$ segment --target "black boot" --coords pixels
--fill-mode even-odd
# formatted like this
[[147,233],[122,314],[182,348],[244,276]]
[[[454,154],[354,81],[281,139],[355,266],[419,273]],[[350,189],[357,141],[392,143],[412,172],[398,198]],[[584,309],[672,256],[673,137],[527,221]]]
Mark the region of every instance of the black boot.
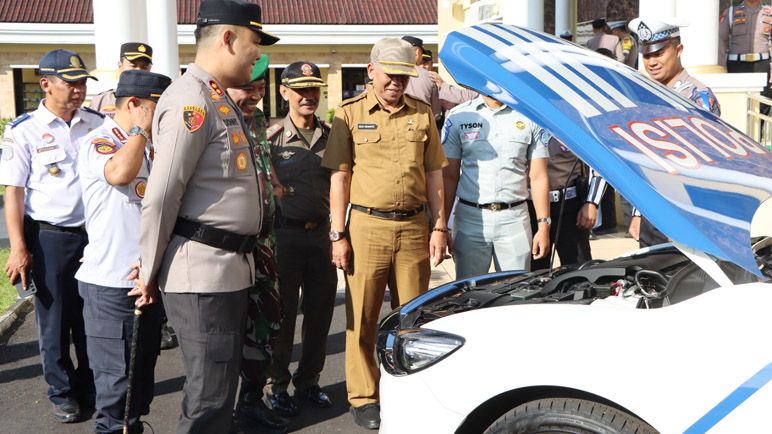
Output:
[[276,432],[286,432],[287,428],[289,424],[289,420],[280,416],[267,407],[263,400],[263,395],[262,390],[258,391],[247,391],[241,394],[235,410],[236,419],[240,422],[246,420],[258,422],[259,424]]

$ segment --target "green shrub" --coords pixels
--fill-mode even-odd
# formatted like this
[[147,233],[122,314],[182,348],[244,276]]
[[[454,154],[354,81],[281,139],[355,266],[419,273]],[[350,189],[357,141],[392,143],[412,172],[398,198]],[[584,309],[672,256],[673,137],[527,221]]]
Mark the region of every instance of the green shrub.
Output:
[[1,119],[0,120],[0,136],[2,136],[4,132],[5,125],[9,120],[10,122],[11,118],[3,118]]
[[[18,294],[14,286],[10,284],[9,279],[4,274],[0,276],[0,313],[4,312],[6,308],[13,304]],[[0,249],[0,264],[4,266],[7,261],[10,251],[8,248]]]
[[327,121],[331,123],[333,122],[335,115],[335,108],[330,108],[327,112]]

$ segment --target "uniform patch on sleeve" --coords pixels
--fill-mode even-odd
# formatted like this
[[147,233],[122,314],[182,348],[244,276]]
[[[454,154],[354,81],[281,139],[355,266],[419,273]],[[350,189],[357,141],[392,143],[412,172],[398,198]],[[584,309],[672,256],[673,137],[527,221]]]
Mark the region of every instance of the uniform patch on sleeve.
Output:
[[238,171],[244,171],[247,167],[247,158],[244,152],[240,153],[239,153],[236,159],[236,167]]
[[116,109],[115,105],[114,105],[110,104],[112,105],[107,105],[102,108],[101,111],[107,113],[111,113],[116,111]]
[[136,195],[140,198],[144,198],[146,190],[146,183],[143,181],[141,181],[137,183],[135,187],[135,191]]
[[112,131],[116,138],[122,142],[124,142],[126,141],[126,137],[118,127],[114,127],[112,130]]
[[539,132],[539,137],[538,135],[539,140],[545,147],[549,145],[549,142],[552,136],[550,133],[543,129],[542,128]]
[[720,20],[719,24],[723,24],[727,17],[726,14],[722,14],[720,18]]
[[625,50],[631,50],[633,44],[632,42],[632,38],[629,36],[625,36],[622,40],[622,49]]
[[197,106],[190,105],[183,107],[183,119],[185,126],[189,132],[195,132],[203,125],[206,113],[205,110]]
[[116,151],[114,144],[108,140],[104,138],[99,138],[92,140],[93,147],[94,145],[95,150],[98,154],[105,155],[114,154]]
[[2,156],[3,160],[10,160],[12,159],[14,155],[13,148],[9,145],[3,145],[2,148]]
[[448,137],[449,131],[452,126],[452,122],[448,117],[445,122],[443,126],[442,132],[441,143],[444,144]]

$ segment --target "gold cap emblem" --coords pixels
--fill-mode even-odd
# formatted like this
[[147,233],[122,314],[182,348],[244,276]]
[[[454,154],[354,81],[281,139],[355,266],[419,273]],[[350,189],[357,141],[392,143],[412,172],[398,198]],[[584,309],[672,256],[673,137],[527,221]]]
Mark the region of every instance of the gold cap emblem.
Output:
[[71,56],[69,60],[70,60],[70,66],[76,68],[82,68],[83,66],[80,60],[77,56]]
[[144,53],[146,52],[146,47],[143,45],[139,45],[138,50],[139,52]]

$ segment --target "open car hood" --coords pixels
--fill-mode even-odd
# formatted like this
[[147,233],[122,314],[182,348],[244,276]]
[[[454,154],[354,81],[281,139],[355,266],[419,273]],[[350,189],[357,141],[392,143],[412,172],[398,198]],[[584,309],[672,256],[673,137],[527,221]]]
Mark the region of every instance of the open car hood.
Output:
[[439,57],[457,82],[506,103],[552,133],[605,178],[667,236],[682,244],[735,263],[760,277],[750,244],[750,224],[756,210],[772,193],[772,157],[767,150],[719,118],[682,98],[676,93],[628,67],[592,51],[543,33],[508,25],[487,24],[465,28],[449,33]]

